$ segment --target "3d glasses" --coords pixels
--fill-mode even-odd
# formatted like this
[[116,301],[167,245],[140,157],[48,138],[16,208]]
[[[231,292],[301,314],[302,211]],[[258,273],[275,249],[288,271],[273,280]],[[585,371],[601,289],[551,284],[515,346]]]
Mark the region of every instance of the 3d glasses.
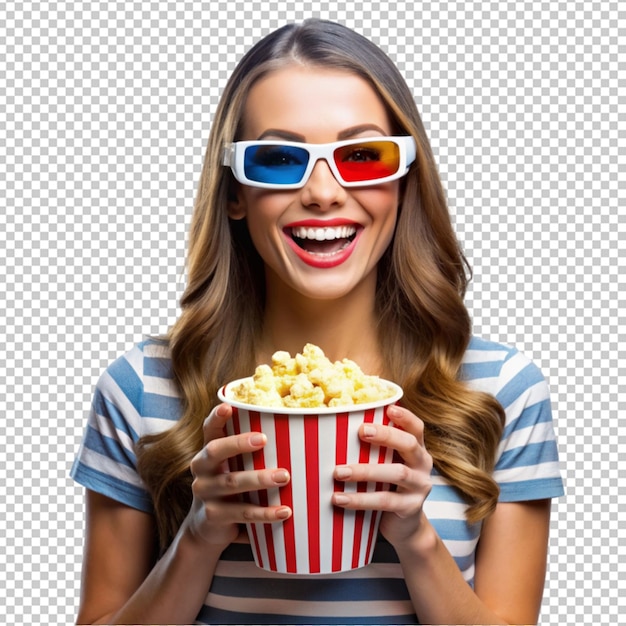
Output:
[[241,141],[227,144],[224,151],[223,165],[230,167],[236,179],[243,184],[256,187],[275,189],[297,189],[305,185],[317,161],[323,158],[342,187],[353,187],[375,185],[397,179],[405,175],[416,156],[415,140],[410,136],[390,137],[372,137],[347,140],[324,144],[313,144],[275,140]]

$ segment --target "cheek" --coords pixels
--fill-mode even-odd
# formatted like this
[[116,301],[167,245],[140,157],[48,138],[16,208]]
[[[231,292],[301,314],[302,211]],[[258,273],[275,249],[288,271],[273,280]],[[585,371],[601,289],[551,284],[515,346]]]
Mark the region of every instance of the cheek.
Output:
[[257,217],[260,219],[277,219],[278,217],[292,201],[291,194],[287,191],[280,192],[252,187],[244,187],[241,192],[241,197],[246,208],[246,212],[249,217]]
[[246,202],[246,219],[249,232],[253,242],[259,251],[259,253],[269,240],[275,240],[277,236],[278,230],[277,226],[286,204],[284,199],[277,198],[275,194],[249,193]]
[[378,187],[374,189],[358,191],[354,193],[354,197],[370,216],[373,221],[388,224],[395,224],[399,210],[399,205],[401,201],[399,184],[398,186],[394,180],[386,185]]

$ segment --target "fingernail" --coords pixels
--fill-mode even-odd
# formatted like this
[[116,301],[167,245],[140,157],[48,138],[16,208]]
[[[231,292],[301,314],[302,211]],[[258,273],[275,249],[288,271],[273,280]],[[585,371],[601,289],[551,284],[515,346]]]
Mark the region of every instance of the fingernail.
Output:
[[400,415],[400,413],[399,408],[395,405],[391,405],[387,407],[387,416],[391,418],[392,417],[396,416],[396,417]]
[[289,480],[289,473],[285,470],[277,470],[272,474],[272,478],[274,482],[280,484],[287,483]]
[[338,466],[335,471],[335,475],[337,479],[345,479],[349,478],[352,474],[352,471],[350,467],[344,466]]
[[286,519],[290,517],[291,513],[290,509],[287,507],[281,507],[281,508],[277,510],[276,515],[278,519]]
[[344,505],[348,503],[349,501],[349,497],[341,493],[335,493],[333,499],[334,497],[334,503],[340,505]]
[[250,436],[249,441],[250,445],[257,447],[260,446],[264,445],[266,441],[266,436],[262,433],[254,433]]
[[364,436],[369,437],[373,437],[376,433],[376,429],[373,425],[366,424],[363,430]]

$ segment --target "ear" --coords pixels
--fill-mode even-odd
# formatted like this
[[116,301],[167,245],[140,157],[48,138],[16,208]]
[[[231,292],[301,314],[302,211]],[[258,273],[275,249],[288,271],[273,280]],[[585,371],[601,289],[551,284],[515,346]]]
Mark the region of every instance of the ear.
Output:
[[229,218],[236,220],[240,220],[245,218],[247,214],[247,204],[241,192],[241,188],[237,186],[236,190],[229,195],[229,200],[227,205]]

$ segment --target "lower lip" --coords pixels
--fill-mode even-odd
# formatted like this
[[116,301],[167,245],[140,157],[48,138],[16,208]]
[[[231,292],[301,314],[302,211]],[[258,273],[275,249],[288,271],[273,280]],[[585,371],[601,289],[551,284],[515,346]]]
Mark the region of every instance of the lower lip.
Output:
[[333,254],[327,255],[312,254],[303,249],[295,243],[291,237],[287,235],[287,242],[296,254],[303,262],[312,267],[319,268],[331,268],[342,264],[350,257],[356,246],[357,241],[361,233],[359,231],[352,242],[343,249]]

